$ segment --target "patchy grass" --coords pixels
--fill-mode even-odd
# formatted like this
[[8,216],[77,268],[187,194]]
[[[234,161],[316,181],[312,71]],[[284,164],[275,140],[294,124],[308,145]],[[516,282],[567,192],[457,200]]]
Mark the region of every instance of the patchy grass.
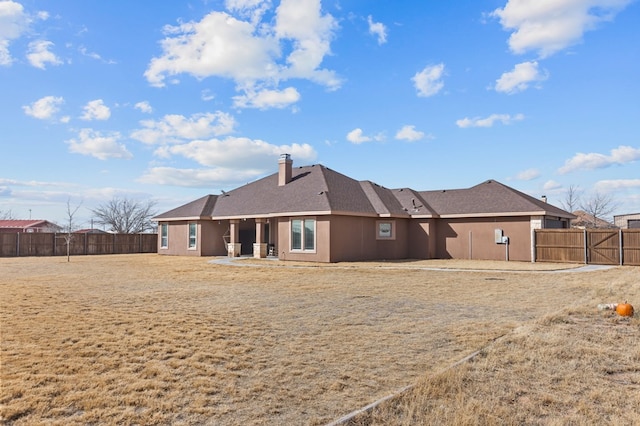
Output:
[[[74,256],[69,264],[62,258],[0,259],[1,380],[0,415],[4,424],[80,424],[103,423],[150,424],[325,424],[411,383],[416,387],[356,420],[356,424],[529,423],[588,423],[597,416],[614,421],[637,423],[637,414],[624,408],[638,406],[638,319],[620,319],[610,312],[595,312],[596,303],[639,300],[638,268],[627,267],[588,273],[539,273],[522,263],[512,272],[496,272],[482,262],[446,266],[470,271],[425,270],[423,262],[344,264],[323,267],[287,268],[263,261],[250,268],[210,264],[207,259],[150,255]],[[470,362],[448,369],[454,362],[481,348],[485,348]],[[511,268],[517,262],[498,262],[501,270]]]

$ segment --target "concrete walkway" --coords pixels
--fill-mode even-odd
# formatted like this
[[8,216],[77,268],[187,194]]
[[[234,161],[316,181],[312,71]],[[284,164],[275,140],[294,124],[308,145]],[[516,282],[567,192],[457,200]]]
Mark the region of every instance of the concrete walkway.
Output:
[[[572,273],[591,272],[611,269],[618,265],[600,265],[590,264],[579,267],[554,270],[519,270],[497,269],[467,269],[445,268],[417,266],[413,267],[409,266],[400,267],[396,266],[376,266],[375,269],[396,269],[400,270],[407,269],[458,272],[493,272],[516,273],[529,273],[533,272],[546,273]],[[277,265],[268,265],[268,263],[261,263],[259,264],[247,262],[238,262],[238,260],[246,260],[253,259],[253,256],[232,257],[222,256],[209,261],[209,263],[242,267],[274,267]],[[312,266],[306,265],[296,265],[294,261],[285,265],[280,264],[278,267],[296,268],[316,268],[323,266],[320,264]],[[331,266],[331,268],[337,268],[352,269],[354,266]],[[262,261],[278,261],[279,258],[271,258],[259,259]]]

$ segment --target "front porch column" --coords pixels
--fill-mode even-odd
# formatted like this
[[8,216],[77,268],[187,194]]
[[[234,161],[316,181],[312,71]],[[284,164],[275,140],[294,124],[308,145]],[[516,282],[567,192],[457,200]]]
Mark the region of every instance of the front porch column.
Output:
[[227,246],[228,253],[228,257],[239,257],[241,254],[241,244],[239,241],[239,233],[240,219],[231,219],[230,222],[230,241]]
[[267,219],[259,218],[255,219],[256,227],[256,235],[255,242],[253,246],[253,252],[254,258],[265,258],[267,255],[267,244],[264,240],[265,228],[265,224],[267,223]]

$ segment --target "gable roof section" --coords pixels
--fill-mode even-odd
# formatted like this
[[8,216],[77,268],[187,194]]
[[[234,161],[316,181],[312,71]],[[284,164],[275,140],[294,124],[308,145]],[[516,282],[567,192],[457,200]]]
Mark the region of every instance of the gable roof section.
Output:
[[364,192],[375,211],[380,217],[408,217],[409,215],[407,209],[403,207],[398,198],[394,195],[393,190],[388,189],[381,186],[370,181],[361,181],[360,184]]
[[493,180],[489,180],[467,189],[462,189],[431,191],[425,191],[419,192],[427,203],[442,217],[496,216],[550,215],[569,219],[574,218],[572,214],[536,198],[530,196]]
[[54,223],[44,220],[26,220],[9,219],[5,220],[0,220],[0,228],[9,229],[27,229],[29,228],[38,229],[42,228],[47,229],[49,228],[54,229],[63,229],[58,225]]
[[429,218],[438,217],[438,213],[431,207],[420,193],[408,188],[402,188],[393,190],[393,194],[400,204],[405,212],[415,218]]
[[213,219],[221,219],[251,217],[266,217],[284,215],[336,214],[367,215],[376,216],[376,212],[359,182],[346,176],[320,165],[311,165],[292,169],[292,180],[285,185],[278,186],[278,172],[228,192],[218,198],[212,214]]
[[182,220],[210,218],[218,196],[214,195],[208,195],[156,216],[152,219],[172,220]]

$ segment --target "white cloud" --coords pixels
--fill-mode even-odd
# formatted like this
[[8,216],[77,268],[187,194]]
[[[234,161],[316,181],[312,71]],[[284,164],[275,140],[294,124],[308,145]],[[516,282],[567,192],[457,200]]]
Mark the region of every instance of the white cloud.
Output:
[[101,160],[105,160],[110,158],[129,159],[134,156],[126,149],[124,144],[118,143],[122,139],[119,132],[111,132],[105,133],[86,128],[79,131],[77,137],[66,141],[69,146],[69,152],[91,156]]
[[242,17],[250,18],[251,21],[255,23],[259,22],[266,11],[272,7],[271,0],[225,0],[225,7],[228,11],[237,13]]
[[215,95],[213,95],[209,89],[203,89],[201,93],[201,99],[204,101],[210,101],[214,99],[215,99]]
[[371,137],[365,136],[364,137],[362,129],[358,128],[356,128],[348,133],[346,137],[347,140],[355,144],[360,144],[366,142],[372,141]]
[[605,192],[624,190],[628,190],[629,189],[633,190],[637,189],[640,190],[640,179],[618,179],[616,180],[602,180],[597,182],[594,186],[596,191]]
[[51,119],[59,110],[59,106],[64,103],[64,99],[61,97],[50,96],[46,96],[34,102],[29,106],[24,106],[22,107],[26,115],[32,116],[32,117],[40,119]]
[[147,144],[168,144],[179,143],[189,140],[207,138],[207,137],[224,135],[233,132],[236,123],[234,117],[226,113],[219,111],[215,113],[209,113],[195,114],[188,118],[182,115],[173,114],[164,116],[162,120],[144,120],[139,122],[144,128],[136,130],[131,133],[131,138]]
[[285,78],[299,78],[308,79],[332,89],[337,89],[341,83],[333,71],[319,68],[325,56],[331,53],[330,44],[334,36],[334,32],[338,27],[337,21],[329,14],[322,14],[320,0],[282,0],[276,11],[275,35],[280,40],[291,44],[291,51],[285,59],[288,66],[284,67],[281,76]]
[[244,108],[255,108],[264,110],[270,108],[284,108],[297,102],[301,97],[298,91],[294,87],[289,87],[283,90],[264,90],[256,92],[251,90],[247,90],[244,95],[241,95],[233,97],[235,107]]
[[136,103],[134,106],[134,108],[139,110],[144,113],[151,113],[153,112],[153,108],[151,106],[148,101],[143,101]]
[[275,12],[275,19],[260,20],[267,7],[272,8],[271,3],[245,0],[226,1],[227,9],[245,16],[251,15],[251,22],[224,12],[211,12],[200,21],[165,27],[165,37],[161,42],[163,54],[150,60],[145,76],[152,86],[164,87],[166,77],[187,73],[199,79],[214,76],[235,80],[239,91],[259,92],[265,89],[276,90],[279,82],[293,78],[307,79],[335,90],[342,84],[334,71],[320,68],[322,61],[330,52],[330,44],[337,26],[336,20],[330,14],[322,14],[319,0],[282,0]]
[[562,186],[560,183],[559,183],[553,180],[548,180],[548,181],[544,183],[543,188],[544,190],[551,191],[557,190],[563,187]]
[[224,187],[242,182],[244,183],[251,181],[264,174],[265,170],[226,168],[194,169],[182,169],[170,167],[153,167],[137,180],[141,183],[159,185],[170,185],[184,187],[199,187],[210,188],[216,185]]
[[81,117],[81,119],[89,121],[92,120],[106,120],[110,118],[111,113],[109,108],[104,103],[102,99],[99,99],[88,102],[83,109],[84,113]]
[[405,125],[395,134],[395,139],[401,140],[405,140],[411,142],[422,140],[425,136],[425,133],[420,131],[416,130],[414,125]]
[[494,88],[498,92],[510,94],[518,93],[527,89],[531,83],[541,82],[548,78],[548,73],[541,73],[538,68],[538,64],[536,61],[517,63],[512,71],[503,73],[499,79],[497,80]]
[[484,118],[475,117],[474,119],[468,118],[461,119],[456,121],[456,125],[461,128],[478,127],[492,127],[495,122],[500,122],[505,125],[508,125],[514,122],[524,120],[524,114],[516,114],[514,117],[509,114],[493,114],[488,117]]
[[377,37],[378,44],[381,45],[386,43],[387,39],[386,28],[384,24],[380,23],[374,22],[370,14],[367,19],[369,27],[369,33]]
[[27,58],[32,66],[41,69],[46,69],[46,64],[57,65],[62,64],[62,61],[52,52],[49,49],[55,45],[51,42],[46,40],[38,40],[29,43],[28,48]]
[[228,137],[224,139],[197,140],[190,143],[165,147],[164,151],[173,155],[178,155],[193,160],[202,165],[210,167],[216,167],[246,169],[264,169],[266,164],[272,165],[272,160],[284,152],[291,154],[293,158],[304,161],[315,159],[317,154],[310,144],[274,145],[261,140],[254,140],[242,137]]
[[108,64],[114,64],[117,62],[113,60],[106,60],[102,58],[102,56],[95,52],[90,52],[86,47],[82,46],[80,46],[78,50],[82,55],[102,62]]
[[415,74],[412,80],[418,92],[418,96],[427,97],[437,94],[444,86],[442,79],[445,67],[443,63],[432,66],[427,66],[421,71]]
[[618,148],[612,149],[610,155],[595,153],[578,153],[572,158],[567,160],[563,166],[557,172],[563,174],[582,169],[590,170],[604,168],[614,165],[621,165],[640,160],[640,148],[634,148],[630,146],[619,146]]
[[539,170],[532,168],[533,169],[528,169],[521,172],[516,175],[516,179],[519,180],[529,181],[537,178],[541,175],[540,174]]
[[561,0],[553,1],[509,0],[503,9],[499,8],[493,11],[491,15],[498,18],[504,29],[513,31],[509,38],[508,44],[512,52],[520,54],[530,51],[536,51],[544,58],[581,41],[584,32],[595,29],[599,23],[612,20],[616,14],[634,0]]
[[13,59],[10,53],[9,48],[10,42],[22,36],[27,30],[29,26],[30,20],[29,16],[25,12],[23,6],[19,3],[12,1],[0,1],[0,65],[7,66],[11,65]]

